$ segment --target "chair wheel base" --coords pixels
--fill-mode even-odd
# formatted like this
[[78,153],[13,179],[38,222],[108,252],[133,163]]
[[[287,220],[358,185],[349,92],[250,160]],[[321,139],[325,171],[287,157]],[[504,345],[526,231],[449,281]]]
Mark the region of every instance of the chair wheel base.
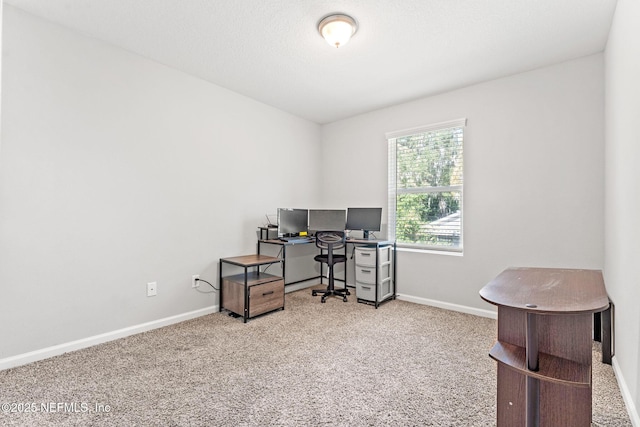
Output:
[[340,298],[342,298],[343,302],[348,302],[347,295],[351,295],[348,290],[342,289],[328,289],[324,291],[320,290],[312,290],[312,296],[316,296],[321,295],[321,303],[325,303],[327,298],[330,296],[334,296]]

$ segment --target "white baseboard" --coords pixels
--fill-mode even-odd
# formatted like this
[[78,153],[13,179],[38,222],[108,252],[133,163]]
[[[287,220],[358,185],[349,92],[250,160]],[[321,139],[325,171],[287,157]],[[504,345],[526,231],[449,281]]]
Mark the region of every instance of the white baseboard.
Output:
[[291,285],[286,285],[285,288],[285,293],[295,292],[296,291],[304,289],[313,287],[320,284],[317,278],[313,278],[315,279],[310,279],[302,282]]
[[419,304],[426,305],[449,310],[456,311],[488,318],[497,319],[497,311],[485,310],[456,304],[429,299],[412,296],[398,293],[396,298],[398,299]]
[[638,409],[635,405],[627,384],[622,375],[615,355],[612,359],[612,366],[624,401],[631,421],[634,427],[640,427],[640,416],[638,412]]
[[199,317],[219,311],[219,306],[215,305],[201,309],[137,325],[74,341],[49,347],[2,359],[0,359],[0,371],[56,356],[69,352],[78,350],[110,341],[129,336]]

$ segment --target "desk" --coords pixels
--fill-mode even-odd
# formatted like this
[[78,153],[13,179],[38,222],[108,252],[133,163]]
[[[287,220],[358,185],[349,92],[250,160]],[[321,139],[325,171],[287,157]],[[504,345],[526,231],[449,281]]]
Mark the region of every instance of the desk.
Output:
[[[323,267],[312,258],[319,253],[313,239],[303,242],[287,242],[277,239],[259,239],[257,245],[257,253],[282,258],[282,270],[281,275],[284,279],[285,286],[299,283],[315,279],[320,279],[320,283],[323,283]],[[360,239],[347,238],[344,251],[347,256],[347,261],[344,272],[344,278],[335,278],[335,280],[345,282],[345,286],[355,288],[355,263],[353,259],[353,253],[349,257],[349,250],[359,246],[376,247],[393,246],[392,279],[393,292],[391,296],[380,301],[376,299],[372,302],[377,309],[381,302],[396,298],[396,241],[388,240]],[[340,267],[336,267],[336,271],[340,272]],[[376,296],[378,291],[376,278]],[[378,259],[375,264],[378,265]]]
[[497,383],[497,426],[590,426],[592,409],[592,389],[591,378],[592,356],[591,339],[593,314],[607,309],[609,304],[601,272],[594,270],[581,270],[538,268],[511,268],[504,271],[480,290],[480,297],[486,301],[498,306],[498,335],[496,343],[489,353],[490,357],[498,362]]

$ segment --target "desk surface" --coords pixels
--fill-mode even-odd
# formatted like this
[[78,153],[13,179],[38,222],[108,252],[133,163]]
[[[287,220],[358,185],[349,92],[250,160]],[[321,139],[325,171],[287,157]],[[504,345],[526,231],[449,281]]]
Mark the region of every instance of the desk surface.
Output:
[[222,258],[221,261],[227,263],[245,267],[251,267],[280,262],[283,260],[280,258],[258,254],[250,254],[252,255],[236,256],[237,257]]
[[391,245],[394,243],[392,240],[378,239],[369,239],[351,238],[347,238],[345,243],[361,244],[382,245]]
[[[365,239],[351,238],[347,238],[345,243],[358,244],[383,245],[390,245],[394,243],[394,242],[390,240],[378,239]],[[265,239],[259,241],[263,243],[283,245],[306,244],[311,243],[315,243],[315,239],[311,238],[303,241],[295,241],[289,242],[278,239]]]
[[310,238],[309,239],[303,240],[302,239],[297,241],[289,241],[289,242],[278,239],[267,239],[259,240],[260,243],[263,243],[279,245],[293,245],[304,244],[315,243],[315,239]]
[[541,268],[510,268],[505,270],[480,290],[480,295],[485,301],[500,306],[506,306],[540,314],[560,314],[600,312],[606,309],[609,305],[601,271],[594,270]]

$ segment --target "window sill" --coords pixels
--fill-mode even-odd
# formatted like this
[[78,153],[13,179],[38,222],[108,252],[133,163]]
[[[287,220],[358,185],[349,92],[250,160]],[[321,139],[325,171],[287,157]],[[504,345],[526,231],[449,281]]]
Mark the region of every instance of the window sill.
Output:
[[416,248],[402,247],[398,246],[395,251],[402,252],[407,252],[422,253],[436,255],[443,255],[448,256],[463,257],[463,251],[447,251],[443,250],[425,249]]

